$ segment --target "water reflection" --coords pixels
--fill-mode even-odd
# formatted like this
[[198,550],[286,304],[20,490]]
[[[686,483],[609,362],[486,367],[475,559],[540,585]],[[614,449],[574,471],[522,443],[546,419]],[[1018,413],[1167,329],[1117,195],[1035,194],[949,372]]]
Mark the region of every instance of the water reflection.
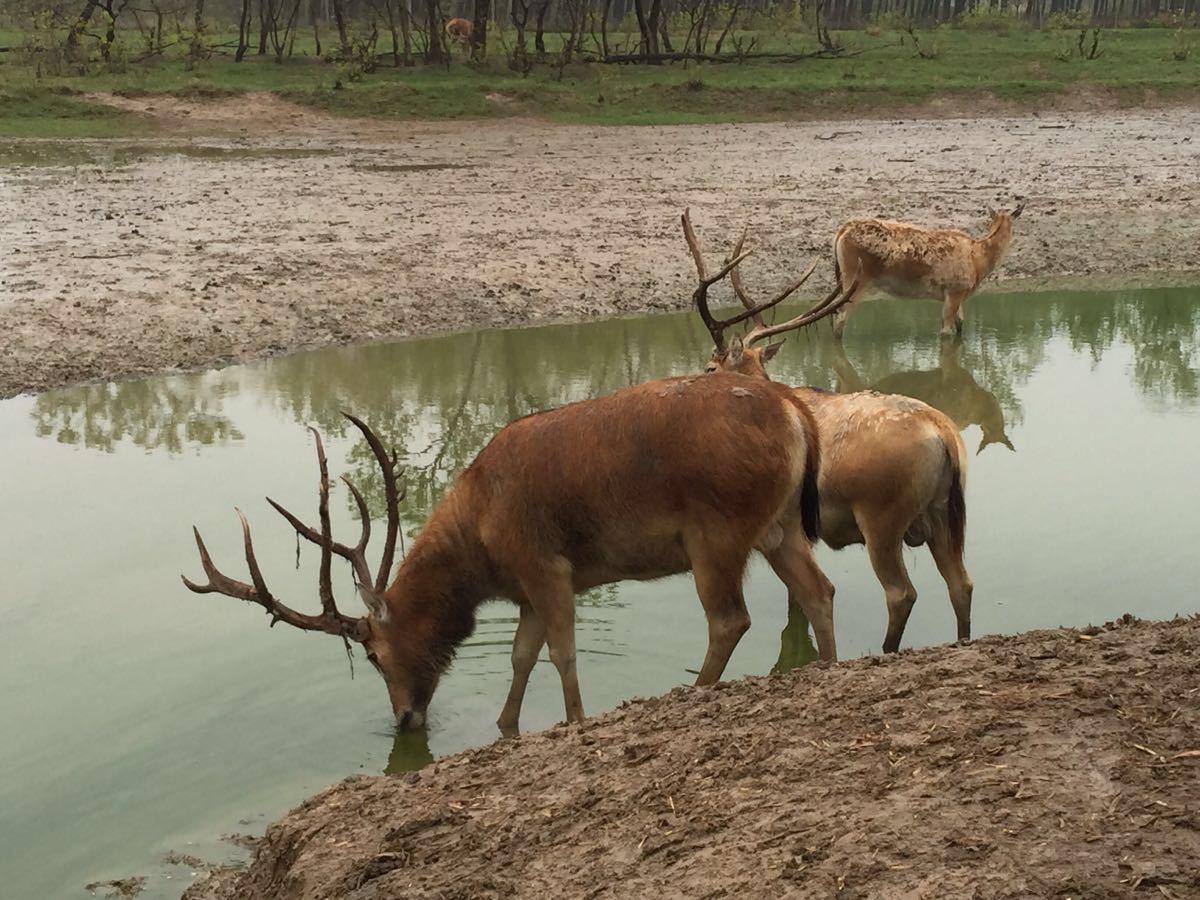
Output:
[[972,425],[981,427],[982,436],[977,452],[992,444],[1000,444],[1011,450],[1016,450],[1006,433],[1004,410],[995,394],[979,385],[962,361],[963,345],[959,337],[940,338],[938,364],[936,368],[895,371],[870,384],[859,375],[840,346],[835,345],[832,365],[837,378],[836,390],[843,393],[865,390],[872,390],[887,394],[900,394],[920,400],[946,414],[961,431]]
[[777,674],[801,667],[818,659],[819,655],[810,633],[808,617],[801,611],[789,603],[787,623],[780,634],[780,650],[777,660],[770,670],[771,674]]
[[217,380],[203,377],[166,377],[137,382],[87,385],[45,393],[37,397],[32,414],[36,434],[62,443],[110,452],[125,439],[144,449],[180,453],[187,445],[203,445],[240,439],[243,435],[222,410],[223,387]]
[[[339,409],[369,411],[372,425],[408,464],[408,528],[417,526],[451,481],[502,424],[527,414],[664,375],[696,371],[709,353],[708,337],[694,315],[677,315],[552,327],[470,333],[430,339],[308,353],[197,376],[177,376],[116,385],[92,385],[52,392],[38,397],[32,416],[37,434],[65,443],[107,451],[123,440],[147,449],[177,453],[185,448],[240,439],[241,432],[225,401],[243,393],[268,400],[300,424],[315,424],[336,437],[346,433]],[[824,330],[793,339],[773,367],[779,380],[847,391],[868,388],[911,395],[941,409],[963,429],[973,425],[982,430],[980,448],[995,444],[1012,447],[1011,430],[1024,420],[1019,391],[1045,359],[1047,342],[1062,336],[1074,350],[1098,361],[1115,343],[1133,348],[1132,380],[1144,394],[1161,404],[1195,403],[1200,396],[1197,366],[1200,308],[1190,290],[992,296],[979,298],[965,342],[943,343],[922,327],[924,305],[880,302],[866,305],[843,349]],[[376,501],[381,487],[365,443],[351,451],[351,473]]]
[[397,731],[394,736],[391,750],[384,770],[384,774],[396,774],[418,770],[432,762],[434,758],[430,749],[427,731],[423,729],[416,731]]

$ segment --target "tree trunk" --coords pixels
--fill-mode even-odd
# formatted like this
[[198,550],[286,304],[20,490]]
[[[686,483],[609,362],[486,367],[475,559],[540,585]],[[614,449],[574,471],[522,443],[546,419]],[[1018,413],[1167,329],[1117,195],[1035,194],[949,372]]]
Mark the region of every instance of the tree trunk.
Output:
[[536,20],[535,45],[535,50],[539,61],[543,61],[546,56],[546,49],[544,39],[544,27],[546,15],[549,8],[550,0],[541,0],[538,10]]
[[66,48],[69,53],[77,48],[79,37],[87,28],[98,4],[98,0],[86,0],[84,7],[75,23],[68,32],[66,40]]
[[490,12],[490,5],[489,0],[475,0],[472,32],[471,39],[471,57],[473,61],[482,62],[486,56],[486,39],[487,25]]
[[239,35],[238,46],[235,56],[235,61],[239,62],[243,61],[249,42],[250,14],[251,0],[242,0],[241,5],[241,11],[239,21]]
[[340,47],[343,57],[349,57],[351,53],[351,49],[349,35],[344,6],[345,0],[333,0],[333,11],[336,24],[338,31]]

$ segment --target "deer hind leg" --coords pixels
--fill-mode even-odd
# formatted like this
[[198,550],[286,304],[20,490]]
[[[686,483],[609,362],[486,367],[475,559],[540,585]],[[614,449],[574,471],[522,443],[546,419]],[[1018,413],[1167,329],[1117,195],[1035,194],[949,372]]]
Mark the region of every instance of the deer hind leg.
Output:
[[785,525],[783,540],[778,548],[765,556],[769,564],[788,589],[789,606],[801,610],[807,617],[813,628],[820,658],[827,661],[836,661],[837,655],[833,621],[833,608],[834,586],[817,565],[812,547],[804,533],[799,518]]
[[964,291],[946,291],[944,295],[943,316],[941,335],[954,335],[961,336],[963,327],[963,308],[968,292]]
[[[566,718],[567,722],[581,722],[584,715],[576,668],[575,599],[570,562],[563,557],[535,574],[522,576],[520,580],[522,589],[536,617],[542,624],[551,662],[559,672],[563,690]],[[534,636],[530,634],[526,636],[531,644]],[[518,652],[514,641],[514,655]],[[514,687],[517,685],[514,671]],[[523,664],[528,657],[522,656]]]
[[512,656],[513,679],[508,696],[497,723],[501,731],[506,734],[515,733],[518,727],[520,712],[530,674],[546,641],[546,626],[527,602],[520,606],[520,616],[513,642]]
[[898,527],[883,516],[867,516],[856,511],[856,517],[864,536],[869,558],[878,579],[884,589],[888,613],[888,626],[883,646],[884,653],[898,652],[906,624],[917,597],[917,593],[908,576],[902,553],[904,525]]
[[951,602],[957,621],[957,640],[969,640],[971,635],[971,611],[973,592],[973,583],[965,567],[961,553],[954,551],[948,528],[944,522],[938,522],[933,529],[928,544],[936,565],[947,586]]
[[712,684],[719,680],[734,649],[751,624],[742,589],[742,581],[749,552],[749,547],[726,547],[714,546],[700,533],[685,539],[698,595],[706,615],[708,626],[708,644],[704,660],[695,683],[699,685]]

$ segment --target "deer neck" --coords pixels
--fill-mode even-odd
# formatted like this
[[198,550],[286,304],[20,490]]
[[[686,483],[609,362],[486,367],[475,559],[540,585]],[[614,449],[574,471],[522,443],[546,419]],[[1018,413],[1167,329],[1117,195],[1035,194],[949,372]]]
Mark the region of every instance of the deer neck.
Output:
[[994,223],[988,234],[983,238],[975,241],[975,257],[977,277],[976,285],[990,274],[1002,260],[1009,249],[1012,239],[1012,223],[1003,219]]
[[452,495],[438,506],[404,558],[393,582],[384,595],[390,618],[403,626],[417,644],[424,645],[436,668],[443,669],[449,664],[458,646],[474,632],[476,609],[495,592],[484,550],[470,524],[459,515]]

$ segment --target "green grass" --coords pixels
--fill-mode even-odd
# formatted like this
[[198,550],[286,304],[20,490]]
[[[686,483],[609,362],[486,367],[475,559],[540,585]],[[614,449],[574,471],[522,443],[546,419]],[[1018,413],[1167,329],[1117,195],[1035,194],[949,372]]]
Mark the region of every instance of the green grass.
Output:
[[[213,97],[263,90],[336,114],[407,119],[475,118],[526,115],[579,123],[632,124],[738,121],[816,117],[831,114],[910,109],[935,98],[949,98],[969,110],[973,98],[989,97],[1034,107],[1075,89],[1103,90],[1128,103],[1139,103],[1148,92],[1166,99],[1200,96],[1200,52],[1181,62],[1172,58],[1173,32],[1155,28],[1105,30],[1100,60],[1058,59],[1064,49],[1073,49],[1074,32],[1015,28],[1008,33],[947,27],[918,32],[923,48],[936,47],[936,58],[918,58],[910,41],[897,32],[845,32],[839,36],[857,56],[790,63],[700,64],[653,66],[571,65],[561,73],[546,65],[524,77],[505,68],[498,47],[491,62],[476,67],[457,60],[448,67],[381,68],[356,79],[346,67],[316,60],[309,34],[297,41],[296,57],[282,64],[251,56],[242,65],[218,55],[189,72],[179,58],[126,66],[124,71],[50,78],[19,62],[15,54],[0,55],[0,106],[0,135],[100,136],[144,128],[139,120],[87,103],[78,96],[85,92]],[[761,41],[760,50],[807,52],[816,46],[807,34],[783,34]],[[9,34],[7,44],[16,46],[22,38]]]

